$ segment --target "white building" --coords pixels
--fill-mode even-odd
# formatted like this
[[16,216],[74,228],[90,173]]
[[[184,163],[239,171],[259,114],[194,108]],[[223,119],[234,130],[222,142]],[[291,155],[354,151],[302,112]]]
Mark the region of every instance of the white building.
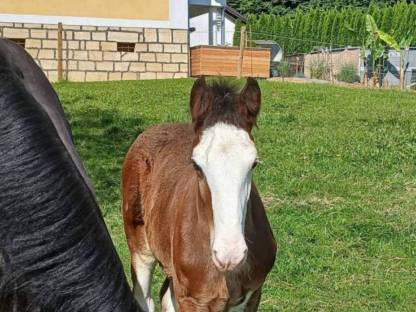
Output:
[[246,21],[245,17],[235,10],[226,5],[226,0],[189,0],[189,7],[190,47],[201,45],[222,45],[229,46],[233,44],[233,39],[237,20],[244,22]]

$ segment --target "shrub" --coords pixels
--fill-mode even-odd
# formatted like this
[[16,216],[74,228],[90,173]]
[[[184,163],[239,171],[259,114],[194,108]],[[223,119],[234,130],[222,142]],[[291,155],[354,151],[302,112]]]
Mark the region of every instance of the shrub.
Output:
[[311,63],[310,71],[311,73],[311,78],[313,78],[323,80],[327,80],[329,76],[329,68],[325,62],[320,60],[318,60]]
[[356,67],[352,64],[343,64],[341,68],[339,73],[336,75],[336,79],[339,81],[350,83],[353,83],[360,82],[360,78],[358,74],[357,73]]
[[278,75],[281,77],[288,77],[289,75],[290,68],[290,64],[286,61],[282,61],[277,65]]

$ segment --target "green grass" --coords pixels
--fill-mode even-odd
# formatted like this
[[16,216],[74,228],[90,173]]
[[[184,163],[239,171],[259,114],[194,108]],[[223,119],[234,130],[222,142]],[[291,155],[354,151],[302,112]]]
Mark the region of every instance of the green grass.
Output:
[[[267,205],[267,212],[279,245],[278,260],[265,285],[260,311],[416,311],[416,94],[393,91],[350,89],[324,85],[260,82],[263,93],[263,107],[255,134],[258,150],[263,162],[256,170],[254,178]],[[158,123],[187,121],[189,92],[192,84],[192,80],[167,80],[105,83],[63,83],[56,86],[72,126],[77,147],[95,186],[102,211],[127,272],[129,271],[129,257],[125,241],[120,212],[120,174],[123,158],[136,136],[147,127]],[[156,294],[162,277],[159,270],[154,289]]]

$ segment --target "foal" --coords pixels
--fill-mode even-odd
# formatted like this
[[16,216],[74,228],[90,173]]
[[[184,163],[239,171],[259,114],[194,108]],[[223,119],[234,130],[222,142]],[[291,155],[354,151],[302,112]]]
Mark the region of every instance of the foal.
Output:
[[260,107],[261,94],[256,80],[249,78],[241,93],[227,83],[217,82],[210,87],[202,77],[195,82],[191,93],[190,106],[193,124],[180,124],[156,126],[142,133],[129,150],[123,167],[122,188],[124,225],[131,256],[134,293],[141,307],[147,311],[154,311],[154,305],[150,295],[152,274],[156,261],[161,264],[167,277],[161,291],[162,311],[256,311],[260,300],[262,284],[273,265],[276,253],[276,244],[259,195],[254,184],[251,180],[252,172],[258,161],[256,148],[251,135]]

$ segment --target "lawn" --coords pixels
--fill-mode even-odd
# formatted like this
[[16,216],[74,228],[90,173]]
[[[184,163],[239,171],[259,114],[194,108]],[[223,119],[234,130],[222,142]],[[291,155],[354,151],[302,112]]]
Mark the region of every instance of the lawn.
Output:
[[[256,169],[254,177],[267,207],[267,213],[279,245],[278,260],[264,287],[260,311],[416,311],[416,93],[376,90],[348,89],[334,86],[309,84],[305,85],[263,81],[261,85],[263,93],[263,108],[254,135],[262,162]],[[123,158],[136,136],[149,126],[160,123],[189,121],[188,101],[192,80],[147,81],[98,83],[63,83],[55,85],[71,123],[77,147],[95,187],[100,205],[118,251],[129,276],[129,257],[125,241],[120,210],[120,175]],[[161,277],[159,271],[153,293],[157,293]]]

